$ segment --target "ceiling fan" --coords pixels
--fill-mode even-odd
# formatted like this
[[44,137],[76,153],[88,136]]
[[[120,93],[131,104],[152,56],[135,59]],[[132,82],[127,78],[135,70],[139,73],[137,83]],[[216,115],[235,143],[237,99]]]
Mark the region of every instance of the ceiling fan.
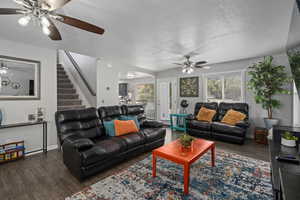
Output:
[[104,34],[104,29],[80,20],[60,14],[56,13],[57,9],[61,8],[72,0],[12,0],[22,8],[0,8],[0,15],[23,15],[18,21],[19,24],[23,26],[27,26],[30,21],[35,21],[39,24],[42,29],[43,33],[49,36],[53,40],[62,40],[61,35],[52,20],[56,20],[58,21],[75,27],[81,29],[98,34]]
[[185,73],[192,74],[190,73],[194,72],[194,68],[210,69],[210,67],[208,66],[202,66],[208,62],[206,61],[202,61],[194,62],[190,60],[191,56],[190,55],[186,55],[183,57],[187,60],[185,62],[181,63],[174,63],[172,64],[178,65],[182,67],[182,72]]

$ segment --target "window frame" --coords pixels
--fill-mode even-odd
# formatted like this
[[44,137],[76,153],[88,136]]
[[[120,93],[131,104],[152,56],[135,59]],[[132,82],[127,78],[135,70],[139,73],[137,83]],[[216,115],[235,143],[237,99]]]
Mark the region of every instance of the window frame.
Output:
[[[246,77],[246,70],[234,70],[236,71],[231,71],[212,73],[205,73],[202,75],[203,81],[204,98],[205,102],[208,102],[208,97],[207,82],[209,77],[221,77],[222,91],[222,98],[219,102],[245,103],[245,99],[246,93],[245,95]],[[239,101],[229,101],[229,100],[224,98],[225,96],[225,79],[226,75],[230,75],[233,73],[239,73],[241,78],[241,100]]]

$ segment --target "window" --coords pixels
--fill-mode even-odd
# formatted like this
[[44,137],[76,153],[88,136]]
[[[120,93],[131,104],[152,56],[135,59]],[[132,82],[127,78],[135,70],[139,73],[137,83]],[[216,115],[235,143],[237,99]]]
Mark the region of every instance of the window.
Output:
[[136,101],[141,103],[154,102],[154,84],[140,84],[136,86]]
[[242,72],[229,72],[231,73],[210,74],[204,75],[205,84],[204,82],[206,93],[205,91],[206,101],[209,102],[241,102],[244,100],[243,95],[243,84],[244,86],[243,80],[244,80]]
[[148,84],[140,84],[136,85],[136,103],[139,104],[143,104],[145,108],[145,113],[147,118],[151,119],[155,119],[155,95],[154,84],[150,83]]

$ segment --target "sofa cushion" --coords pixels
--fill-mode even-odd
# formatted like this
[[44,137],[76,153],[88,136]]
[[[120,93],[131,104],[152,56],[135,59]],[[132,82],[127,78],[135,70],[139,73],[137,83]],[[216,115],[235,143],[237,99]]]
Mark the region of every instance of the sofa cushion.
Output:
[[207,130],[207,131],[211,130],[211,123],[204,121],[193,120],[189,120],[187,123],[187,128],[194,129]]
[[[200,109],[203,107],[208,108],[206,109],[216,110],[217,112],[218,108],[218,103],[214,102],[199,102],[195,104],[194,115],[194,116],[198,116],[196,115],[198,114]],[[212,121],[215,121],[217,117],[217,115],[214,116]]]
[[246,115],[245,121],[246,120],[247,122],[249,115],[248,117],[249,111],[249,107],[247,103],[227,103],[223,102],[219,104],[218,114],[217,115],[217,120],[215,121],[221,121],[226,114],[228,110],[232,109],[236,111],[240,112]]
[[132,116],[122,115],[122,117],[121,115],[119,119],[122,120],[134,120],[138,129],[140,129],[140,124],[138,120],[137,116]]
[[240,112],[236,111],[232,109],[228,110],[226,114],[223,118],[221,122],[224,123],[234,126],[239,122],[244,120],[246,117],[246,115]]
[[212,120],[216,113],[216,110],[208,109],[203,106],[199,111],[196,118],[198,119],[196,120],[203,121],[212,122]]
[[134,147],[145,144],[145,136],[140,133],[133,133],[125,135],[118,137],[124,140],[126,142],[127,148],[128,149],[134,148]]
[[122,109],[124,115],[132,116],[136,116],[139,122],[140,122],[146,119],[145,114],[144,106],[142,105],[124,105],[123,104]]
[[115,129],[114,120],[110,121],[104,121],[103,123],[105,130],[105,131],[107,135],[112,137],[115,136]]
[[235,136],[244,137],[246,130],[242,128],[237,126],[234,126],[219,122],[212,122],[211,126],[212,128],[212,132],[215,132],[222,133]]
[[145,129],[141,129],[141,133],[145,135],[146,141],[147,143],[152,142],[158,139],[164,138],[165,136],[165,131],[167,130],[160,128],[147,128]]
[[104,106],[106,107],[101,107],[98,109],[98,113],[100,117],[101,120],[104,121],[110,121],[116,119],[120,119],[118,118],[122,115],[122,111],[120,107],[118,106]]
[[81,158],[83,166],[87,166],[94,163],[104,160],[108,158],[111,158],[117,155],[121,152],[126,149],[126,145],[122,140],[115,137],[110,137],[112,138],[106,138],[102,140],[97,140],[95,145],[91,148],[83,152],[81,152],[82,160]]
[[82,137],[93,139],[104,136],[104,132],[102,124],[97,115],[96,108],[86,108],[88,109],[76,110],[57,111],[55,115],[57,129],[59,138],[61,142],[70,135],[75,133]]
[[115,135],[118,136],[125,135],[131,133],[137,133],[139,131],[134,120],[129,120],[125,121],[119,120],[114,120],[115,131]]

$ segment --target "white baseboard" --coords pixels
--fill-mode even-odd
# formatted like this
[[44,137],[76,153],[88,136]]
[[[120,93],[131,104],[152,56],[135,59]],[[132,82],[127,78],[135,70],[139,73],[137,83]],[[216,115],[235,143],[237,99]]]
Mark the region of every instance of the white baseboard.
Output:
[[[47,146],[47,151],[53,150],[58,148],[58,145],[51,145]],[[39,151],[38,151],[26,154],[25,156],[29,156],[41,153],[43,153],[43,151],[41,150]]]
[[47,151],[53,150],[58,148],[58,145],[51,145],[47,147]]

